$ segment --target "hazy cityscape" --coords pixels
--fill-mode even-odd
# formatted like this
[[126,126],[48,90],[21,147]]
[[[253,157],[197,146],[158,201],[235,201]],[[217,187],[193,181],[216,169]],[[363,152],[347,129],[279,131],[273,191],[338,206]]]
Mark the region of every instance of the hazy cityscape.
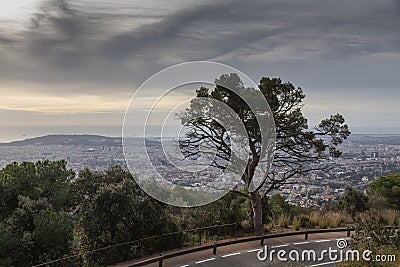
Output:
[[[350,185],[361,190],[367,188],[369,183],[384,175],[400,172],[400,135],[378,135],[359,134],[350,136],[341,146],[343,153],[341,157],[326,163],[331,165],[329,171],[315,171],[305,177],[295,177],[287,182],[298,181],[294,184],[289,184],[282,187],[278,192],[286,197],[289,203],[304,206],[320,206],[326,202],[337,200],[344,192],[346,185]],[[44,160],[56,160],[63,159],[67,161],[69,167],[77,173],[85,167],[95,171],[103,171],[114,165],[118,165],[127,168],[124,158],[121,138],[90,135],[50,135],[44,137],[28,139],[23,141],[4,143],[0,144],[0,169],[10,163],[27,161],[32,162]],[[194,186],[212,181],[215,174],[205,171],[197,173],[198,179],[195,183],[182,171],[167,164],[163,158],[161,147],[151,147],[157,169],[165,174],[168,180],[178,185]],[[148,155],[136,155],[138,169]],[[139,146],[139,142],[144,142],[138,138],[131,143]],[[147,170],[137,169],[144,172]]]

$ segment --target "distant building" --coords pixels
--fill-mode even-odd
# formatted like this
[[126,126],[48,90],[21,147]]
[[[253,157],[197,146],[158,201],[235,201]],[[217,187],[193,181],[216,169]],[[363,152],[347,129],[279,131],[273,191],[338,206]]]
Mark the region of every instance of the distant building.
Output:
[[379,158],[379,152],[375,151],[373,152],[371,152],[371,158]]

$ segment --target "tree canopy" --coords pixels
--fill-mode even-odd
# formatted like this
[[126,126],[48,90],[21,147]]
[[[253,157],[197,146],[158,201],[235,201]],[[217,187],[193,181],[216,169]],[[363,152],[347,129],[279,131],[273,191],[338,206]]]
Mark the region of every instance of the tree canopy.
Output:
[[[214,99],[224,103],[236,113],[245,129],[247,136],[244,141],[242,136],[242,149],[248,153],[248,158],[244,172],[241,177],[244,187],[243,191],[248,193],[253,209],[253,222],[256,233],[262,234],[262,210],[261,199],[269,193],[287,183],[290,178],[308,174],[311,171],[323,168],[321,162],[331,157],[339,157],[341,153],[338,146],[349,136],[350,132],[342,115],[338,114],[333,115],[321,121],[314,129],[310,129],[307,121],[302,112],[303,102],[305,95],[300,87],[296,87],[289,82],[283,82],[278,78],[263,77],[260,81],[259,88],[247,88],[236,73],[223,75],[215,80],[215,87],[211,89],[202,87],[196,91],[196,96],[187,110],[181,115],[182,123],[189,129],[185,139],[181,139],[181,146],[184,153],[189,157],[202,153],[199,147],[205,140],[214,145],[217,152],[213,160],[213,166],[227,170],[230,159],[235,163],[235,154],[230,147],[232,140],[228,137],[237,138],[232,133],[235,129],[226,129],[219,119],[212,118],[208,112],[204,112],[206,99]],[[276,141],[274,149],[274,158],[271,169],[267,169],[264,178],[256,183],[254,181],[258,169],[265,167],[267,163],[262,159],[266,152],[264,136],[265,130],[272,131],[273,124],[265,125],[260,124],[259,116],[272,116],[274,121],[276,136]],[[259,97],[259,91],[267,101],[270,108],[260,105],[251,108],[249,103],[239,96],[245,96],[252,99]],[[207,106],[207,111],[213,107]]]
[[6,255],[0,257],[0,266],[29,266],[63,256],[71,251],[73,236],[73,219],[69,213],[73,205],[73,197],[71,193],[70,181],[74,177],[74,173],[66,168],[66,161],[43,161],[35,163],[24,162],[20,164],[16,163],[10,164],[0,171],[0,247],[1,255]]
[[394,208],[400,209],[400,175],[398,174],[389,174],[391,175],[381,177],[377,180],[371,183],[370,186],[372,193],[373,193],[377,194],[385,199],[387,203]]

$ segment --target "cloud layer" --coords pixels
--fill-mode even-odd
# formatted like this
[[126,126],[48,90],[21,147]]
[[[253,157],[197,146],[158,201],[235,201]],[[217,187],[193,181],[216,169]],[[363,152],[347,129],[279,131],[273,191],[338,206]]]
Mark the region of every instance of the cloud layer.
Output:
[[[24,94],[15,93],[16,98],[30,95],[56,97],[100,96],[98,106],[104,105],[103,99],[112,96],[129,101],[129,96],[138,85],[155,72],[173,64],[193,60],[214,60],[229,64],[247,73],[256,80],[265,75],[281,77],[303,87],[317,101],[333,92],[340,92],[347,100],[362,94],[369,96],[379,91],[390,99],[399,98],[400,40],[400,3],[395,0],[320,1],[316,0],[298,1],[287,0],[215,1],[174,0],[170,1],[118,1],[118,5],[113,1],[47,0],[40,3],[31,13],[31,18],[21,21],[22,28],[0,27],[0,80],[4,94],[12,94],[13,88],[24,88]],[[352,114],[351,102],[338,99],[330,102],[333,109],[337,106]],[[369,106],[387,108],[388,104],[384,98],[378,103],[367,97],[363,99]],[[314,108],[309,111],[311,116],[318,116],[321,111],[314,102]],[[29,109],[29,103],[15,101],[20,109]],[[121,108],[114,108],[121,112],[125,107],[121,102]],[[354,115],[353,121],[357,121],[358,115]]]

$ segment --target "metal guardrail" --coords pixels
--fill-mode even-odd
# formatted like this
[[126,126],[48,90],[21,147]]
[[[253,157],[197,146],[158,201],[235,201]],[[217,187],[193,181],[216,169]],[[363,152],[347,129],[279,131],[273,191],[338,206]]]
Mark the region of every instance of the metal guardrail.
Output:
[[[48,262],[35,265],[32,267],[49,266],[53,264],[59,264],[65,261],[83,257],[83,256],[92,254],[96,252],[103,252],[109,249],[137,243],[157,238],[161,240],[165,237],[174,236],[185,233],[192,235],[192,243],[199,245],[196,247],[190,247],[182,250],[164,254],[163,256],[160,251],[160,256],[149,258],[144,260],[136,259],[138,261],[127,266],[129,267],[144,266],[149,264],[158,262],[160,267],[162,266],[164,260],[200,251],[211,249],[214,255],[217,253],[217,248],[230,245],[255,241],[261,241],[261,245],[264,245],[264,240],[270,238],[275,238],[298,235],[304,235],[307,241],[309,234],[343,232],[347,232],[347,236],[350,236],[350,232],[356,230],[352,227],[329,229],[319,229],[269,234],[260,236],[244,237],[226,241],[216,241],[212,244],[207,244],[202,246],[203,236],[205,242],[212,241],[214,240],[210,235],[214,229],[220,235],[222,231],[225,237],[230,236],[236,236],[237,232],[237,224],[224,224],[222,225],[216,225],[212,226],[186,230],[148,237],[97,249],[89,252],[70,256]],[[398,226],[387,226],[386,229],[398,229]]]
[[[304,231],[288,232],[278,233],[242,238],[234,240],[225,241],[208,245],[190,248],[183,250],[162,255],[152,258],[140,261],[127,266],[130,267],[136,267],[143,266],[154,263],[158,262],[160,267],[162,267],[164,260],[196,252],[212,249],[214,256],[217,252],[217,248],[236,244],[249,242],[256,241],[260,241],[263,247],[265,239],[285,237],[287,236],[304,235],[307,241],[310,234],[324,233],[347,232],[347,236],[350,237],[350,233],[356,229],[352,227],[346,228],[323,229],[306,230]],[[392,226],[387,226],[386,229],[398,229],[398,227]]]
[[255,241],[260,241],[262,246],[264,244],[264,240],[271,238],[277,238],[289,236],[300,235],[304,235],[307,241],[309,234],[324,233],[347,232],[347,236],[349,237],[351,231],[354,231],[354,228],[336,228],[334,229],[320,229],[300,231],[292,232],[288,232],[269,234],[265,235],[242,238],[234,240],[224,241],[219,243],[215,242],[214,244],[190,248],[183,250],[162,255],[152,258],[140,261],[127,266],[132,267],[136,267],[143,266],[154,263],[158,262],[160,267],[162,267],[164,260],[196,252],[212,249],[214,256],[217,252],[217,248],[241,243],[245,243]]
[[[145,237],[140,239],[130,241],[99,248],[90,251],[61,258],[32,266],[32,267],[53,266],[51,265],[61,264],[70,260],[74,260],[78,259],[83,261],[83,257],[96,257],[96,253],[100,253],[103,254],[108,252],[112,249],[119,248],[126,246],[139,246],[144,243],[149,242],[155,247],[152,253],[159,252],[161,255],[162,248],[158,249],[157,247],[161,247],[161,244],[167,242],[177,242],[178,239],[183,244],[179,244],[175,247],[168,249],[175,249],[182,248],[188,244],[193,246],[194,245],[200,246],[205,243],[223,239],[229,237],[237,237],[239,224],[237,223],[233,223],[229,224],[223,224],[203,227],[183,230],[181,231],[176,231],[159,235]],[[131,258],[130,260],[136,259],[135,258]],[[144,254],[140,257],[144,257]],[[136,258],[138,260],[140,256]]]

